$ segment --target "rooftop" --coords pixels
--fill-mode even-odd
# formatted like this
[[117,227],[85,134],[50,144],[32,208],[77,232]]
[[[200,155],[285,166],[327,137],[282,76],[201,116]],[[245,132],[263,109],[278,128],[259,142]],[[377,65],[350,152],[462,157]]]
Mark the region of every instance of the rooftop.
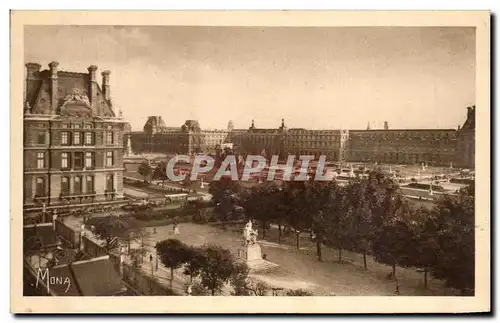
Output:
[[70,281],[69,289],[66,284],[51,284],[50,286],[56,294],[63,296],[112,296],[125,293],[126,288],[122,282],[120,275],[116,270],[108,255],[94,259],[74,262],[70,264],[61,265],[51,268],[50,273],[51,277],[68,277]]

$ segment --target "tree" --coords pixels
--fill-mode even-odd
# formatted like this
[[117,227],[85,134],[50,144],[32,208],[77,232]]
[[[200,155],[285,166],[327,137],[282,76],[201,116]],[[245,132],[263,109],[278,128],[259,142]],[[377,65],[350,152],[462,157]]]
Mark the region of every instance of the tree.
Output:
[[248,190],[242,197],[242,205],[246,213],[250,218],[258,221],[262,228],[262,237],[264,238],[266,233],[266,229],[269,225],[270,222],[274,217],[277,212],[277,199],[279,199],[280,189],[275,183],[269,183],[265,182],[263,185],[255,186]]
[[213,181],[210,183],[209,192],[212,196],[212,200],[216,203],[220,203],[226,200],[232,200],[236,197],[241,193],[242,189],[238,182],[234,181],[228,176],[222,176],[219,181]]
[[155,247],[158,255],[161,261],[165,267],[170,268],[171,272],[170,288],[172,289],[172,285],[174,277],[174,270],[180,267],[184,264],[188,262],[191,255],[191,249],[179,240],[175,239],[169,239],[158,242]]
[[387,220],[377,232],[377,236],[372,243],[372,248],[375,259],[379,262],[392,266],[392,277],[396,280],[396,264],[405,267],[411,266],[414,263],[412,258],[419,252],[417,246],[418,242],[412,229],[409,224],[411,212],[410,208],[406,205],[397,211],[394,217]]
[[229,218],[232,213],[234,206],[238,203],[240,195],[242,189],[238,182],[234,181],[229,177],[223,175],[219,181],[212,181],[210,185],[209,192],[213,197],[212,198],[213,202],[217,205],[216,212],[224,225]]
[[143,229],[138,229],[134,231],[129,233],[129,243],[132,238],[131,236],[132,234],[136,241],[138,241],[140,245],[139,249],[140,253],[140,254],[143,258],[147,253],[146,246],[146,240],[149,236],[150,238],[150,234],[147,230]]
[[349,184],[343,188],[345,201],[344,207],[345,211],[344,217],[345,217],[347,229],[346,230],[347,237],[346,238],[349,242],[349,249],[363,254],[363,261],[364,269],[367,270],[367,255],[370,251],[370,235],[372,229],[370,223],[372,212],[369,202],[370,195],[369,197],[366,192],[367,186],[367,181],[357,179],[349,182]]
[[212,296],[214,296],[216,292],[220,291],[225,283],[227,283],[234,274],[236,270],[234,258],[229,250],[217,246],[209,245],[203,248],[203,250],[206,260],[200,272],[201,282],[202,285],[211,291]]
[[474,207],[475,199],[473,185],[467,189],[461,190],[458,196],[445,196],[441,199],[437,201],[436,211],[436,224],[438,228],[437,238],[438,250],[437,260],[431,270],[434,277],[444,279],[447,285],[459,289],[464,295],[470,290],[474,290],[475,284],[475,222]]
[[248,279],[249,269],[246,263],[235,263],[234,271],[230,278],[230,283],[233,288],[233,292],[231,292],[231,295],[236,296],[251,296],[250,292],[248,288]]
[[188,251],[188,259],[189,259],[186,264],[186,269],[185,274],[189,275],[190,277],[190,281],[192,282],[194,277],[196,277],[200,274],[201,270],[205,264],[206,263],[206,259],[204,254],[203,249],[202,249],[195,247],[191,247]]
[[[370,248],[373,253],[376,260],[391,265],[393,269],[393,278],[395,274],[395,267],[398,263],[404,266],[408,266],[405,251],[402,249],[405,243],[412,239],[412,230],[408,226],[407,220],[411,217],[411,211],[399,188],[399,184],[388,174],[379,169],[375,169],[369,173],[368,177],[364,182],[364,199],[363,203],[364,217],[366,217],[363,221],[368,223],[369,231],[366,237],[369,241]],[[368,249],[368,243],[365,247]]]
[[424,207],[422,207],[414,211],[414,219],[412,222],[415,233],[417,251],[411,259],[412,261],[411,265],[417,268],[422,268],[424,273],[424,287],[427,288],[428,284],[428,273],[435,265],[438,260],[439,248],[438,240],[437,239],[440,229],[436,220],[435,212]]
[[147,178],[152,175],[152,169],[148,161],[143,161],[140,165],[138,169],[138,173],[142,176],[144,177],[144,182],[146,183],[148,182]]
[[264,296],[268,295],[269,291],[271,290],[271,286],[261,281],[255,280],[251,278],[248,278],[246,282],[246,288],[248,292],[249,290],[249,295],[258,296]]
[[289,181],[285,183],[283,190],[283,205],[285,209],[284,211],[286,215],[286,222],[292,229],[293,227],[296,237],[296,244],[297,250],[300,250],[300,232],[305,229],[309,229],[311,223],[309,215],[307,198],[304,193],[305,191],[305,182],[301,181]]
[[318,260],[322,261],[321,245],[324,243],[335,246],[339,252],[339,261],[341,263],[342,251],[345,246],[347,231],[345,220],[344,199],[344,194],[343,189],[334,182],[313,182],[307,185],[305,195],[310,211],[312,225],[312,229],[316,236],[316,247]]
[[115,216],[108,216],[106,217],[96,217],[88,219],[86,225],[93,228],[93,234],[98,238],[105,242],[105,247],[108,251],[114,246],[114,242],[118,239],[128,239],[129,233],[138,229],[131,227],[129,223]]
[[190,193],[192,189],[192,186],[191,175],[188,171],[188,174],[187,172],[183,181],[182,180],[182,185],[184,189],[187,189]]
[[168,179],[166,171],[167,164],[165,161],[161,161],[154,170],[153,173],[153,178],[158,180],[162,180],[162,182],[164,185],[164,181]]

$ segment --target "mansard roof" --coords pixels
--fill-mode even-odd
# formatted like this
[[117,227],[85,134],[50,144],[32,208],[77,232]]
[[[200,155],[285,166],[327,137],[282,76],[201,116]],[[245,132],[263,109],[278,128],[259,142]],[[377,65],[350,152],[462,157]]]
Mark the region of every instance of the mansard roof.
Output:
[[468,112],[467,113],[467,118],[461,129],[464,130],[475,130],[475,106],[473,106],[467,108]]
[[[25,91],[26,97],[24,111],[32,114],[51,114],[52,99],[51,92],[51,71],[46,69],[36,73],[36,77],[27,79]],[[57,71],[57,88],[56,99],[57,101],[55,114],[61,114],[61,109],[68,99],[75,99],[75,95],[85,103],[90,97],[89,93],[91,84],[89,73],[83,73],[64,71]],[[109,117],[114,117],[116,116],[112,108],[111,100],[106,100],[102,90],[96,81],[96,87],[95,102],[90,106],[94,116]]]

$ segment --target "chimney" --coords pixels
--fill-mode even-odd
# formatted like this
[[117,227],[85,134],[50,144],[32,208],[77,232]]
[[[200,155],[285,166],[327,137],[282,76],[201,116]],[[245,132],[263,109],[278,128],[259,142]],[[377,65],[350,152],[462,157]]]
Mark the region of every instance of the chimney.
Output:
[[37,63],[30,62],[25,65],[26,67],[26,80],[25,87],[23,92],[24,96],[24,101],[26,101],[26,94],[31,88],[31,82],[37,79],[38,78],[38,74],[41,67],[41,65]]
[[470,117],[471,116],[473,112],[473,108],[471,107],[467,107],[467,116]]
[[55,113],[57,109],[58,101],[57,97],[58,89],[58,82],[57,78],[58,69],[57,69],[59,64],[57,61],[53,61],[49,63],[49,65],[51,73],[51,105],[51,114],[55,114]]
[[109,101],[110,99],[110,91],[109,76],[111,72],[108,70],[106,70],[101,73],[102,75],[102,88],[104,97],[106,101]]
[[94,65],[92,65],[87,68],[89,72],[89,99],[94,111],[96,111],[97,115],[102,115],[102,113],[99,106],[97,106],[97,88],[96,75],[96,71],[98,67]]
[[384,121],[384,130],[389,130],[389,128],[388,121]]
[[27,70],[27,74],[26,79],[29,80],[33,80],[37,79],[39,71],[40,71],[41,65],[37,63],[30,62],[25,65]]

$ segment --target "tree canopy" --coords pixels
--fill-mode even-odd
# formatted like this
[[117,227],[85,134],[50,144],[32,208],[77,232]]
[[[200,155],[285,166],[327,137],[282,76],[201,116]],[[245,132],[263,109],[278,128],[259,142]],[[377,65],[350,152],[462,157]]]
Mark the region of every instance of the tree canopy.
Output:
[[152,175],[153,171],[148,161],[144,160],[140,165],[138,169],[138,173],[142,176],[144,177],[144,182],[147,182],[149,177]]

